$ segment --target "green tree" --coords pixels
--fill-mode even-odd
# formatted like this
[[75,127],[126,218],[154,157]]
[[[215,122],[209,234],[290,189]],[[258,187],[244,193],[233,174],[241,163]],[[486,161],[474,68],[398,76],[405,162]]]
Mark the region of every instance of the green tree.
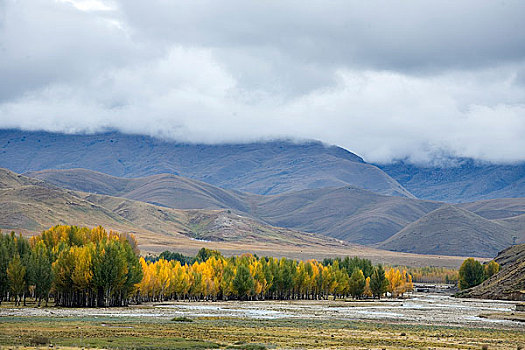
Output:
[[214,256],[214,257],[218,258],[222,257],[222,254],[217,250],[212,250],[202,247],[198,252],[195,258],[198,262],[203,262],[207,261],[210,257]]
[[385,276],[385,270],[380,263],[374,270],[370,278],[370,288],[374,297],[380,298],[387,290],[388,282]]
[[0,231],[0,304],[5,296],[6,296],[9,290],[9,285],[7,273],[8,263],[9,265],[10,258],[7,246],[8,239],[9,239],[7,235],[3,235]]
[[361,297],[363,293],[365,288],[366,280],[363,273],[360,269],[355,269],[351,275],[350,277],[349,286],[349,291],[351,295],[355,298],[357,298]]
[[472,258],[467,258],[463,263],[460,268],[459,273],[459,288],[463,290],[469,288],[476,286],[483,282],[484,278],[484,269],[482,265],[476,260]]
[[485,279],[487,279],[489,278],[498,272],[499,272],[500,268],[499,264],[493,260],[484,266],[485,274]]
[[15,297],[15,305],[19,306],[21,298],[20,298],[24,291],[26,287],[26,283],[25,279],[26,275],[26,267],[22,263],[19,255],[15,254],[13,258],[9,263],[7,269],[7,275],[11,291]]
[[113,306],[116,302],[116,297],[119,297],[120,292],[126,281],[128,272],[127,264],[125,254],[121,248],[119,242],[111,239],[102,242],[98,245],[93,258],[93,283],[97,291],[98,306]]
[[239,299],[244,300],[248,297],[251,291],[254,286],[254,281],[251,275],[248,267],[241,263],[237,268],[235,276],[233,280],[233,288],[236,294]]
[[285,258],[281,258],[278,263],[277,267],[277,273],[274,277],[274,281],[278,295],[279,295],[279,299],[289,299],[294,286],[294,282],[296,271],[295,261],[290,260]]
[[143,277],[143,271],[136,250],[132,246],[128,244],[124,244],[122,248],[124,251],[124,256],[127,263],[127,272],[126,279],[122,288],[122,298],[126,303],[129,296],[134,292],[136,288],[136,284],[140,283]]
[[48,250],[44,243],[40,241],[34,246],[30,262],[33,275],[32,282],[35,287],[35,296],[38,300],[38,306],[40,306],[42,300],[46,299],[46,306],[49,297],[49,293],[53,282],[53,275],[52,266]]

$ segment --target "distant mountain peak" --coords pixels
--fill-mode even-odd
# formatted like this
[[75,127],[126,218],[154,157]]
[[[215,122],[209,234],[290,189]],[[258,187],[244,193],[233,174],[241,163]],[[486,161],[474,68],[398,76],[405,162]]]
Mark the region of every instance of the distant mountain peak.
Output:
[[416,251],[427,254],[435,254],[445,251],[452,255],[493,257],[501,250],[512,244],[512,238],[515,233],[498,224],[469,211],[449,204],[444,205],[426,214],[416,221],[408,225],[400,231],[379,245],[382,249],[386,249],[405,252],[411,252]]

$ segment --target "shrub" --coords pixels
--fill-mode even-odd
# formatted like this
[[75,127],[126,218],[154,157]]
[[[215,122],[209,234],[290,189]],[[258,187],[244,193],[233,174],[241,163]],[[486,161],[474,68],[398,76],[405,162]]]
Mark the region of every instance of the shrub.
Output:
[[194,322],[193,320],[187,317],[183,316],[177,316],[179,317],[175,317],[171,319],[171,321],[176,322]]
[[46,345],[50,343],[50,342],[49,338],[42,336],[36,336],[30,339],[30,343],[36,345]]

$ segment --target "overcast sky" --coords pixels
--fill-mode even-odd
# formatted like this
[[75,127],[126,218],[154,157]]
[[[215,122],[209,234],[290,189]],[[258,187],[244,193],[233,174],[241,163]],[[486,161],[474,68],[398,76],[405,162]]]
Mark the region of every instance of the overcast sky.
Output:
[[67,132],[94,132],[114,129],[190,142],[241,142],[279,138],[315,139],[347,148],[374,163],[406,158],[418,163],[449,155],[470,157],[497,162],[525,161],[525,1],[501,1],[311,0],[306,1],[166,0],[79,1],[75,0],[0,0],[0,127]]

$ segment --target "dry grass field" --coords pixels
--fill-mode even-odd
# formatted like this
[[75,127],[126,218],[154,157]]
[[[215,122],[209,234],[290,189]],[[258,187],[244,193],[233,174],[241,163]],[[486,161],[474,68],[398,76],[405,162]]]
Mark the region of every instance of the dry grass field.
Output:
[[[37,348],[80,349],[100,348],[117,349],[380,349],[518,349],[525,344],[525,328],[521,322],[503,319],[512,313],[513,303],[456,299],[440,296],[417,296],[408,300],[362,301],[320,301],[191,303],[187,302],[143,305],[125,308],[107,309],[25,308],[14,309],[11,305],[3,305],[0,309],[0,347],[7,349],[33,349]],[[484,309],[486,315],[477,316]]]

